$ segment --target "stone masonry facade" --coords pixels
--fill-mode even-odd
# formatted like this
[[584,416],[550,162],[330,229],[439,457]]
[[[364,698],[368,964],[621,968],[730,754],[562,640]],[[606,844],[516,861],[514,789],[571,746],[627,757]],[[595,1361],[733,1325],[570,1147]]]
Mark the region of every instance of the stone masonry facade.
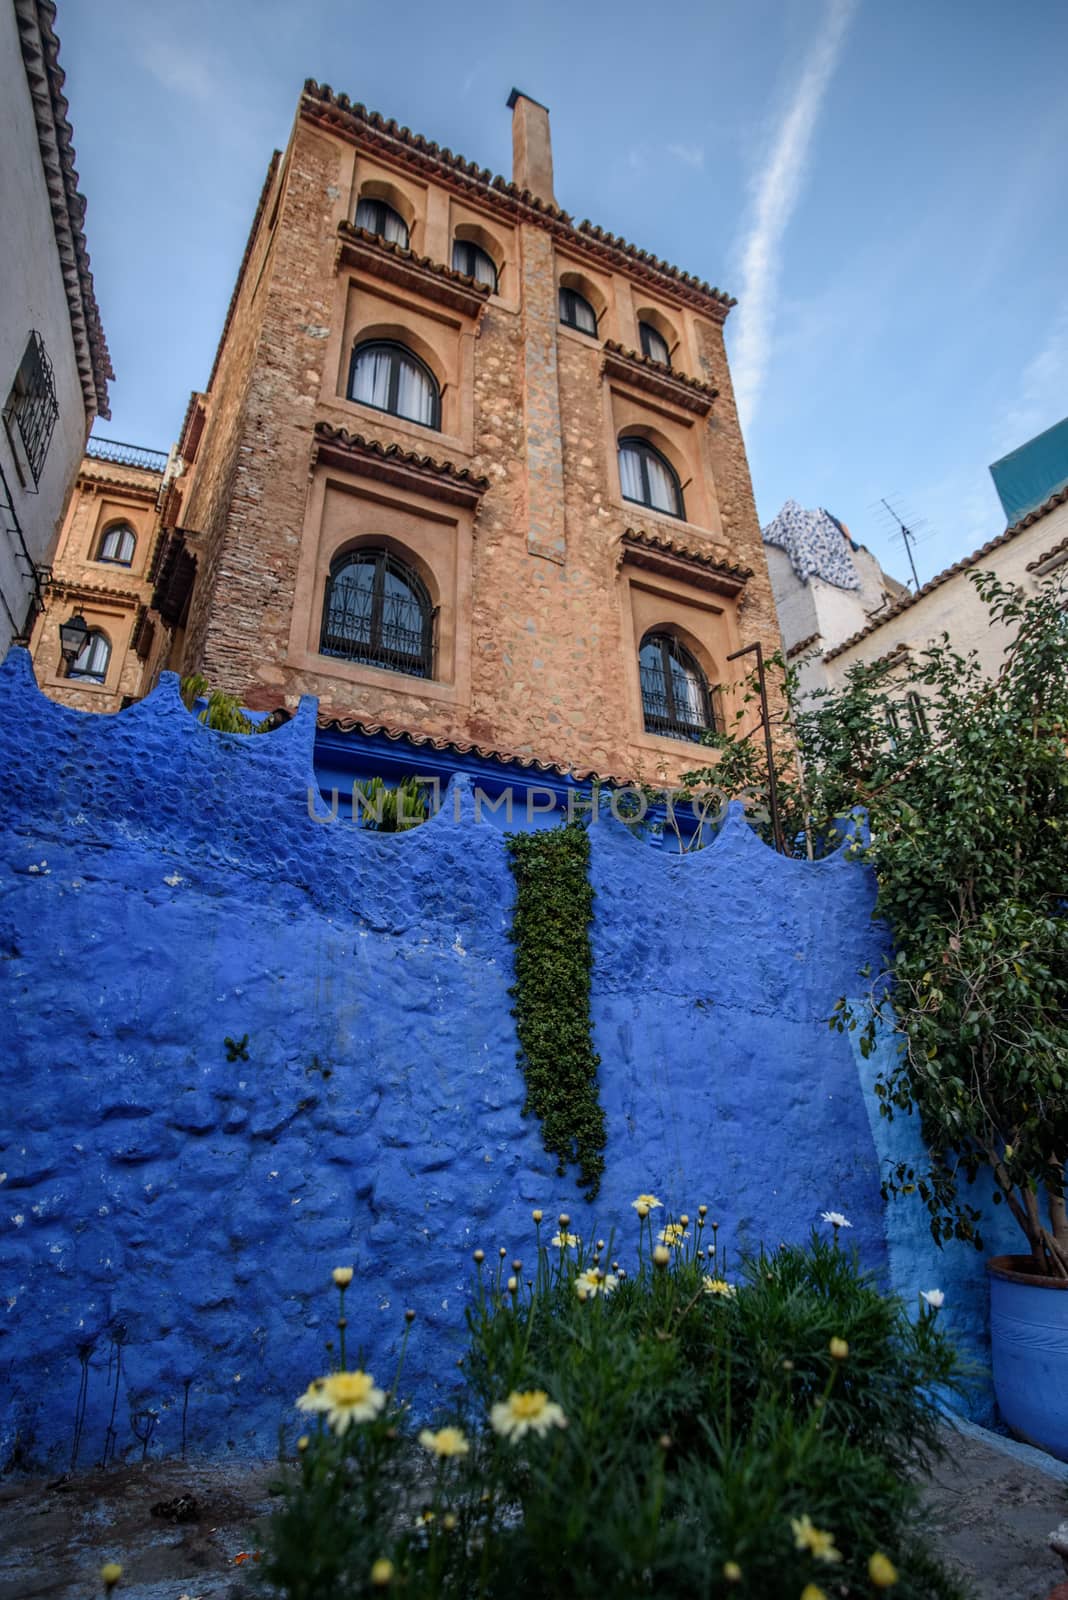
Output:
[[[309,81],[285,153],[272,159],[208,387],[193,399],[178,450],[185,465],[170,512],[197,574],[169,648],[153,654],[144,688],[163,665],[199,674],[258,710],[293,705],[302,693],[318,696],[322,713],[553,762],[577,772],[657,782],[699,765],[694,745],[646,730],[637,657],[650,630],[675,634],[702,669],[724,720],[740,702],[730,653],[759,639],[768,654],[780,646],[777,622],[724,346],[728,296],[561,211],[552,196],[526,186],[551,166],[547,112],[519,96],[527,123],[516,181],[508,183]],[[435,669],[425,678],[320,653],[325,586],[339,551],[382,548],[418,573],[435,603]],[[352,350],[370,339],[410,348],[440,390],[440,426],[434,429],[348,397]],[[646,440],[673,469],[685,500],[681,518],[623,498],[617,452],[620,436]],[[364,198],[385,201],[408,225],[408,248],[353,226]],[[454,239],[474,241],[496,264],[495,291],[451,268]],[[596,334],[561,324],[559,288],[578,291],[597,314]],[[639,353],[641,322],[657,329],[671,350],[670,368]]]

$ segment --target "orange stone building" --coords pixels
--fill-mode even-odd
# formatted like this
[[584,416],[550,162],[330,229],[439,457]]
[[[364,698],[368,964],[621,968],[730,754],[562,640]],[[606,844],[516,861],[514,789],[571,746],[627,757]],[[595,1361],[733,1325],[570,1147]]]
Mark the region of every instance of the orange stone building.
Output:
[[[309,80],[301,98],[288,150],[271,161],[208,384],[190,402],[165,495],[152,567],[155,631],[141,675],[146,690],[164,666],[200,674],[253,709],[292,708],[302,693],[319,697],[321,719],[531,760],[572,773],[661,782],[700,764],[693,743],[734,708],[732,652],[755,641],[776,650],[779,632],[723,341],[729,296],[559,208],[554,194],[548,111],[526,95],[512,91],[514,169],[511,183]],[[84,513],[83,558],[103,524]]]

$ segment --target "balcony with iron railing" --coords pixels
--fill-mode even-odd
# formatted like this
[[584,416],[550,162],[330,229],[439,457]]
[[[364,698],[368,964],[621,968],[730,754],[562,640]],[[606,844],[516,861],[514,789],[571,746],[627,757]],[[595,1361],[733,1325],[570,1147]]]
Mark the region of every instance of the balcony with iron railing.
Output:
[[119,465],[146,470],[162,475],[167,465],[168,453],[153,450],[118,441],[93,436],[87,443],[85,453],[90,458]]

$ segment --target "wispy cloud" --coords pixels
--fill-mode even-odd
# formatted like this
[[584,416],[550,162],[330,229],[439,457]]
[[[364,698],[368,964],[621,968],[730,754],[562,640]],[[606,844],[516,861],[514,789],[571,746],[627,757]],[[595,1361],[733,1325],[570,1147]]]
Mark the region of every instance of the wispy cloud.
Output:
[[198,103],[208,103],[214,100],[222,85],[206,55],[191,47],[182,45],[168,32],[155,30],[143,38],[138,52],[141,63],[164,90],[184,96]]
[[669,143],[666,148],[669,154],[683,164],[695,169],[700,169],[704,166],[705,152],[702,146],[690,143]]
[[751,220],[741,246],[740,317],[733,359],[734,380],[743,427],[752,420],[766,368],[771,343],[783,238],[797,203],[813,134],[857,0],[829,0],[821,31],[812,46],[791,99],[774,132],[767,160],[753,182]]
[[1039,349],[1024,367],[1006,410],[997,420],[992,436],[992,447],[999,455],[1006,454],[1062,419],[1066,409],[1065,373],[1068,368],[1068,298],[1055,316]]

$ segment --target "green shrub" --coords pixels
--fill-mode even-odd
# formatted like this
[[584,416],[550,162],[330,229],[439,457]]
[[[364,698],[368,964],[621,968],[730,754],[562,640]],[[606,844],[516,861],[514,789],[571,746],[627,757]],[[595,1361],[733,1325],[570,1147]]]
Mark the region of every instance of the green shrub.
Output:
[[936,1390],[959,1379],[955,1357],[930,1308],[911,1317],[900,1301],[884,1296],[834,1240],[758,1255],[730,1275],[704,1215],[669,1225],[666,1245],[653,1236],[658,1207],[640,1221],[640,1250],[629,1274],[608,1243],[568,1243],[570,1222],[562,1218],[555,1243],[540,1236],[531,1264],[478,1253],[462,1392],[444,1435],[415,1429],[403,1404],[363,1374],[324,1380],[301,1400],[315,1418],[268,1534],[260,1575],[289,1600],[338,1600],[386,1591],[409,1597],[597,1597],[628,1595],[804,1600],[871,1596],[888,1576],[893,1600],[954,1600],[962,1594],[923,1542],[916,1477],[938,1448]]

